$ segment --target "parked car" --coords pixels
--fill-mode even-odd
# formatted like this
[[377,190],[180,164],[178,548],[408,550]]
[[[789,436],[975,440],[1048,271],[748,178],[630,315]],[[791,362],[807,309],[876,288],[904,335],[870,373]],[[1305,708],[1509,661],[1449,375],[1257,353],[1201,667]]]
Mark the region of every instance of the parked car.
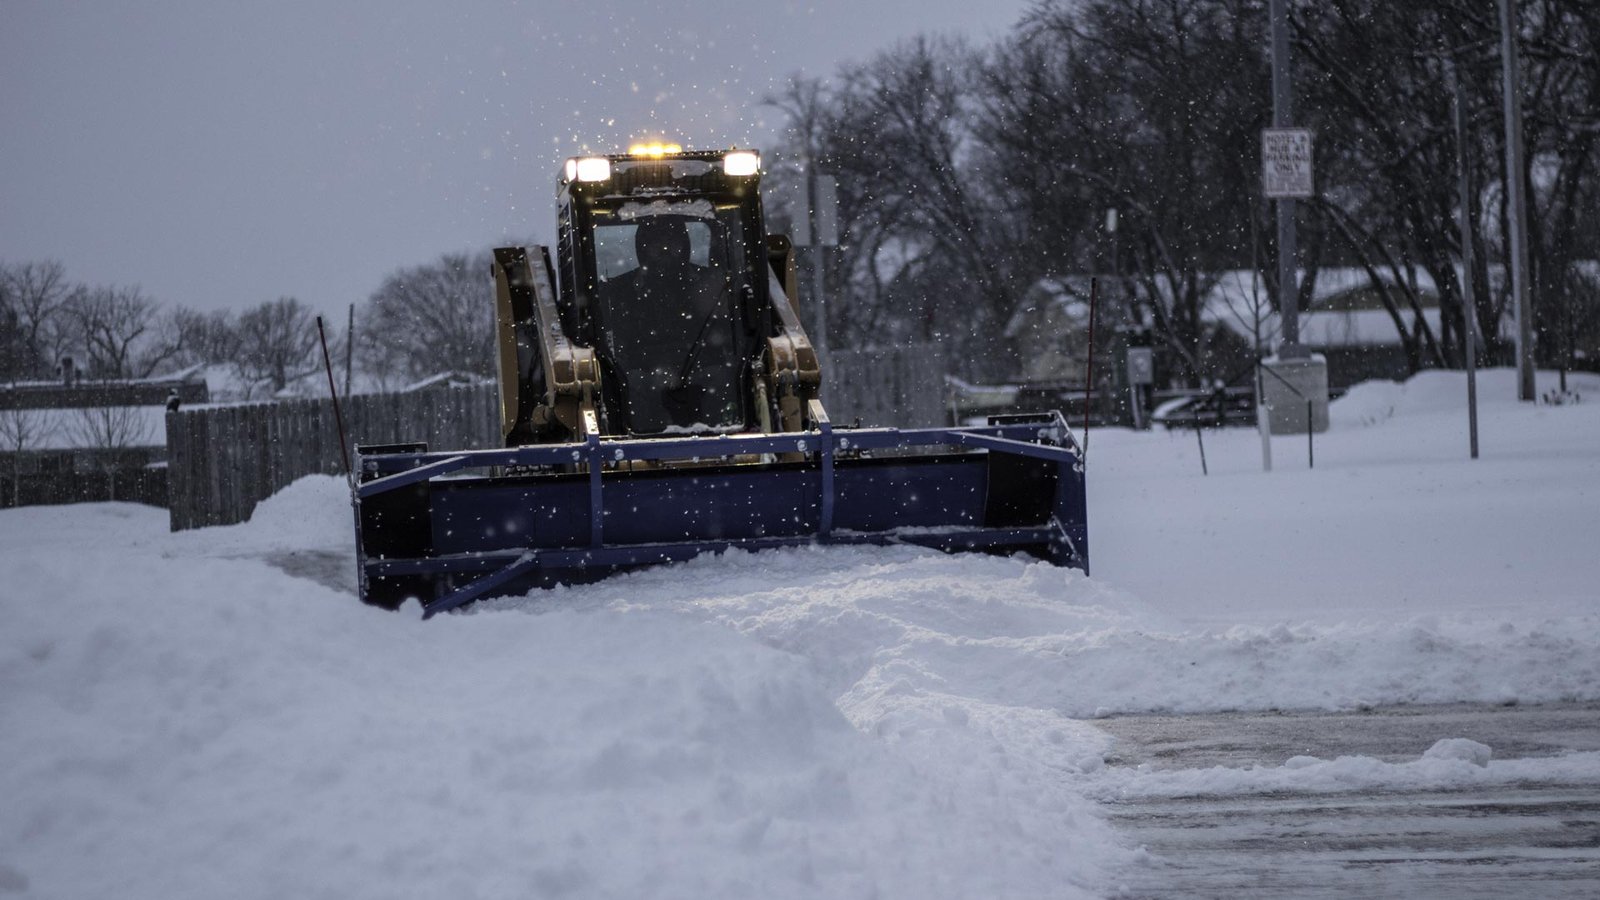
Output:
[[1254,392],[1249,386],[1202,390],[1162,392],[1166,399],[1159,403],[1151,415],[1151,423],[1169,428],[1221,427],[1228,426],[1253,427],[1256,420]]

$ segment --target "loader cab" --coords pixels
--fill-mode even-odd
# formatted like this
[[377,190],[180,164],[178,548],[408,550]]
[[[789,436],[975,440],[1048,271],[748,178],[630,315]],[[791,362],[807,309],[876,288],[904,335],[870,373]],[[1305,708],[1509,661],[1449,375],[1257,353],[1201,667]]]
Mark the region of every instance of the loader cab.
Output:
[[565,331],[593,349],[603,365],[601,412],[607,434],[736,433],[758,427],[753,372],[769,329],[767,260],[755,154],[645,152],[570,160],[559,188],[559,307]]

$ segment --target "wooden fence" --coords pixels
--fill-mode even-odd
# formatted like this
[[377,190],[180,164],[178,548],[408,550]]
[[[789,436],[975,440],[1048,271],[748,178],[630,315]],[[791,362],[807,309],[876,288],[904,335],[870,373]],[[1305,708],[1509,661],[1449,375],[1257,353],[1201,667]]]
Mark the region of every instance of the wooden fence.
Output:
[[70,471],[13,475],[9,473],[0,475],[0,508],[16,506],[49,505],[108,501],[131,502],[160,507],[167,506],[167,474],[165,468],[157,466],[113,470],[109,473],[99,470],[82,473]]
[[[309,399],[185,410],[167,415],[169,503],[172,531],[246,521],[258,502],[307,474],[344,474],[344,463],[331,401]],[[492,384],[392,394],[357,395],[341,405],[348,439],[352,445],[424,440],[435,449],[473,449],[499,445],[498,388]]]
[[857,419],[866,426],[935,427],[950,422],[944,379],[946,369],[944,353],[936,344],[875,350],[833,350],[828,357],[823,400],[834,424],[851,424]]
[[[172,531],[245,522],[259,502],[305,474],[343,474],[344,467],[331,400],[306,399],[182,410],[167,415],[168,498]],[[835,424],[849,424],[859,417],[863,425],[934,426],[946,422],[942,356],[929,347],[872,351],[835,351],[832,356],[825,401]],[[342,407],[350,445],[424,440],[431,449],[469,449],[499,446],[500,435],[497,385],[429,389],[410,393],[352,396]]]

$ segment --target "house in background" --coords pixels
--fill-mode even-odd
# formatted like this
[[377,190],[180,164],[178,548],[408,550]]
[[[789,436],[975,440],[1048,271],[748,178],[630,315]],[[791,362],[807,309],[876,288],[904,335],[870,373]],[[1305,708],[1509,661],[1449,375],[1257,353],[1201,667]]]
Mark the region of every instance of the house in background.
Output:
[[[1441,326],[1438,289],[1425,271],[1404,274],[1418,301],[1413,310],[1388,272],[1378,275],[1389,286],[1398,308],[1393,314],[1385,307],[1366,270],[1359,268],[1323,268],[1318,271],[1312,299],[1300,317],[1301,342],[1328,361],[1330,387],[1337,392],[1359,381],[1376,378],[1402,380],[1412,372],[1405,340],[1420,340],[1424,329],[1438,340]],[[1084,382],[1088,358],[1089,276],[1040,280],[1029,290],[1005,329],[1021,352],[1020,382]],[[1259,346],[1263,355],[1270,354],[1279,342],[1281,323],[1268,298],[1267,289],[1250,269],[1220,272],[1204,292],[1201,311],[1201,361],[1207,377],[1221,377],[1249,364]],[[1125,308],[1103,278],[1096,327],[1096,379],[1118,376],[1128,323],[1118,320]],[[1158,387],[1181,387],[1167,382],[1178,367],[1157,363]],[[1510,339],[1513,327],[1509,319],[1502,322],[1499,337]]]
[[1020,364],[1015,380],[1019,382],[1041,382],[1084,383],[1088,361],[1088,329],[1090,317],[1090,275],[1042,279],[1031,286],[1006,324],[1003,335],[1017,346]]
[[[1027,292],[1006,327],[1006,336],[1015,342],[1023,361],[1020,381],[1084,384],[1089,361],[1090,277],[1085,275],[1040,280]],[[1131,321],[1126,301],[1120,295],[1124,284],[1114,279],[1099,278],[1095,328],[1094,365],[1097,384],[1112,376],[1117,381],[1129,340],[1142,341],[1138,333],[1148,333],[1148,322]],[[1232,369],[1249,358],[1252,343],[1209,312],[1210,296],[1200,322],[1200,361],[1208,376]],[[1176,366],[1158,365],[1162,382],[1175,378]]]
[[[1378,279],[1388,290],[1396,308],[1391,312],[1367,270],[1356,267],[1320,268],[1310,302],[1300,315],[1300,342],[1327,360],[1330,390],[1341,391],[1360,381],[1375,379],[1403,380],[1413,373],[1412,352],[1407,349],[1408,340],[1420,348],[1430,334],[1435,341],[1442,340],[1440,293],[1432,277],[1420,268],[1402,273],[1402,281],[1388,270],[1379,270]],[[1226,326],[1242,339],[1251,339],[1259,332],[1262,346],[1269,354],[1281,338],[1281,320],[1268,301],[1266,287],[1253,278],[1250,270],[1236,270],[1222,273],[1206,295],[1205,317]],[[1512,340],[1514,325],[1508,312],[1494,338]],[[1503,283],[1504,267],[1490,267],[1490,280]],[[1426,367],[1427,353],[1420,353],[1421,364]],[[1416,297],[1415,307],[1407,300],[1408,294]]]
[[194,377],[171,377],[131,380],[82,380],[67,359],[60,381],[0,384],[0,506],[119,500],[165,505],[166,414],[170,400],[182,405],[207,403],[209,396],[205,381]]

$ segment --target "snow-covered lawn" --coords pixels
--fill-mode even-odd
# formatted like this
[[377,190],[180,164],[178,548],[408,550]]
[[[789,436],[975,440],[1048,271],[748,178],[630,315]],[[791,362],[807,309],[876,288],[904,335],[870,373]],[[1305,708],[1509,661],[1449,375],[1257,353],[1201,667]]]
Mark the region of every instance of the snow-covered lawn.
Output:
[[275,567],[288,555],[350,550],[349,512],[339,480],[307,478],[266,503],[247,525],[169,535],[164,511],[119,504],[0,510],[0,892],[30,897],[1061,897],[1101,895],[1138,857],[1099,816],[1095,797],[1155,792],[1548,779],[1600,780],[1600,754],[1542,761],[1482,760],[1468,743],[1446,743],[1415,763],[1297,759],[1256,772],[1145,773],[1103,766],[1110,739],[1092,720],[1110,712],[1346,707],[1432,701],[1532,702],[1600,696],[1600,378],[1576,379],[1585,402],[1557,407],[1515,404],[1508,372],[1483,373],[1482,460],[1468,461],[1462,378],[1433,373],[1403,385],[1366,385],[1334,406],[1334,430],[1316,440],[1316,470],[1307,471],[1304,438],[1277,438],[1273,473],[1261,473],[1259,438],[1246,430],[1205,434],[1210,477],[1202,477],[1193,433],[1095,432],[1089,454],[1092,578],[1026,561],[895,549],[832,548],[729,555],[489,604],[427,622],[365,609],[350,596]]

